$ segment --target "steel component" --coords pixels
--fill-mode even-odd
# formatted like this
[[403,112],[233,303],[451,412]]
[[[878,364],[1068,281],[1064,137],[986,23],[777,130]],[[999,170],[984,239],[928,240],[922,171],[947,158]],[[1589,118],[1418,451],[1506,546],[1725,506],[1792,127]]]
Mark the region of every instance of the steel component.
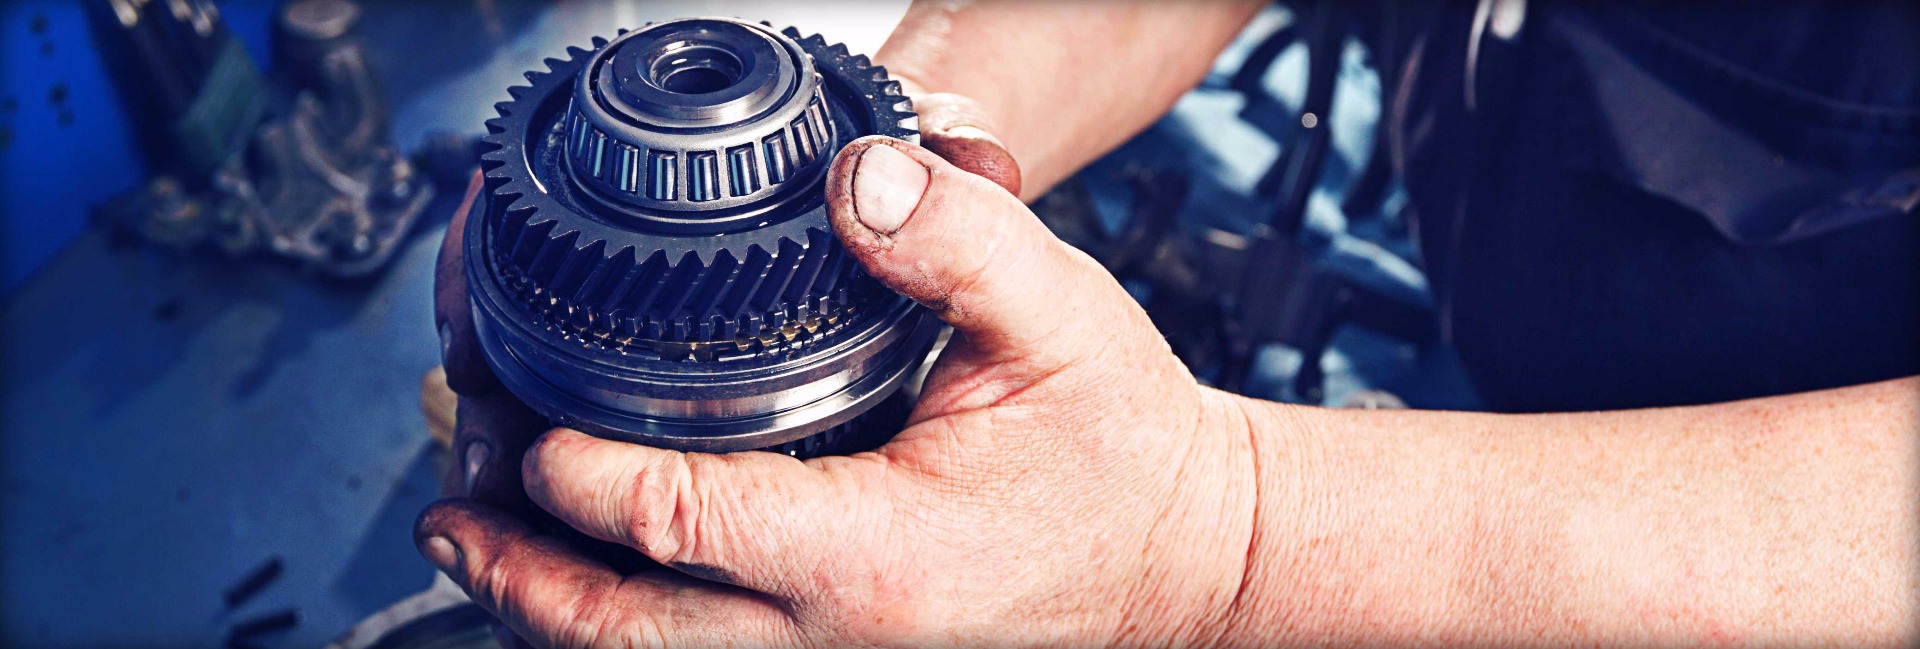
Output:
[[276,19],[273,45],[275,78],[263,79],[241,45],[228,34],[212,4],[203,0],[163,3],[104,0],[95,3],[95,31],[128,104],[157,175],[146,186],[114,199],[102,209],[108,219],[161,246],[178,249],[214,247],[236,256],[263,252],[296,260],[320,273],[338,277],[363,277],[382,267],[417,221],[433,195],[433,185],[389,144],[387,102],[355,36],[360,7],[349,0],[300,0],[283,5]]
[[726,229],[729,218],[752,218],[751,214],[729,215],[724,211],[780,195],[783,188],[808,187],[825,169],[822,147],[835,140],[836,126],[830,118],[820,73],[813,70],[799,44],[759,25],[690,19],[654,24],[635,37],[598,49],[577,79],[568,119],[568,161],[577,179],[608,196],[666,213],[649,217],[693,231]]
[[657,22],[552,60],[498,106],[481,154],[487,190],[469,218],[467,269],[482,350],[509,389],[554,421],[602,436],[679,449],[724,452],[768,447],[804,456],[870,448],[882,413],[904,418],[904,407],[875,408],[898,390],[926,354],[941,325],[922,310],[865,276],[830,234],[821,187],[828,161],[846,142],[868,134],[917,139],[910,102],[881,67],[821,38],[730,19],[698,18]]

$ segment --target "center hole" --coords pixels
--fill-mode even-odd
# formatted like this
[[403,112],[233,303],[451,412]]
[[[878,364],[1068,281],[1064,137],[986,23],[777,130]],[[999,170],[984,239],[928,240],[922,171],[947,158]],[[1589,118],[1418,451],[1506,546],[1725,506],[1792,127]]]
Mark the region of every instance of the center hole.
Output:
[[691,95],[712,93],[726,89],[739,81],[742,72],[740,60],[723,49],[709,46],[695,45],[678,49],[657,59],[649,72],[649,80],[657,87],[668,92]]

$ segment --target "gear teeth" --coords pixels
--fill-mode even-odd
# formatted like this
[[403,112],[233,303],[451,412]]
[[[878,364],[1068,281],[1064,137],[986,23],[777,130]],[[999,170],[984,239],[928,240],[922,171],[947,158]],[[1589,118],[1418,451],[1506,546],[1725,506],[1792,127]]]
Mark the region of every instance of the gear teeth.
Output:
[[824,232],[810,230],[807,243],[783,240],[774,251],[753,245],[742,259],[722,250],[706,263],[691,253],[671,265],[660,250],[636,265],[631,246],[606,254],[606,241],[580,242],[581,231],[563,228],[554,218],[536,222],[522,219],[507,223],[498,233],[501,244],[498,262],[517,281],[511,282],[523,301],[551,327],[565,329],[585,342],[621,349],[619,338],[637,338],[666,343],[731,343],[736,349],[777,348],[835,323],[839,316],[862,301],[849,284],[853,263],[846,251]]
[[[857,320],[854,315],[889,294],[865,274],[824,227],[804,229],[805,236],[719,249],[710,255],[614,244],[607,226],[577,219],[544,188],[528,167],[539,156],[555,155],[577,166],[584,148],[599,146],[599,166],[582,166],[622,191],[654,192],[684,200],[748,193],[791,180],[793,170],[813,157],[830,154],[841,138],[827,125],[801,121],[759,141],[707,150],[661,152],[616,148],[579,140],[569,124],[536,124],[536,116],[558,114],[571,121],[573,108],[544,112],[533,108],[569,90],[573,76],[593,51],[570,46],[566,58],[544,59],[546,69],[527,72],[528,85],[508,89],[511,100],[494,105],[499,116],[487,121],[481,160],[487,191],[485,214],[492,227],[492,265],[501,283],[543,325],[589,347],[624,353],[648,353],[671,359],[712,360],[726,355],[774,353],[803,347]],[[910,101],[870,58],[790,27],[780,32],[800,43],[838,94],[865,113],[851,116],[866,131],[916,141]],[[609,41],[595,37],[593,50],[605,48]],[[824,111],[807,111],[824,121]]]

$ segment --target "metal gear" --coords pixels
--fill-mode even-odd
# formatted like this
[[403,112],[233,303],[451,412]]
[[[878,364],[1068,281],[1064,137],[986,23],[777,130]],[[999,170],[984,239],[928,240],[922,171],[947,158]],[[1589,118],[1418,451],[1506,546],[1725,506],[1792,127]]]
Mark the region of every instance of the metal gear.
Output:
[[[648,178],[667,177],[665,196],[688,196],[720,189],[700,189],[708,162],[724,154],[729,161],[752,161],[754,150],[741,155],[738,133],[676,132],[681,142],[675,149],[646,148],[606,135],[606,113],[583,106],[590,65],[611,63],[618,48],[596,37],[592,51],[569,47],[566,59],[547,59],[548,71],[527,73],[528,85],[508,89],[513,99],[495,105],[501,116],[489,121],[481,158],[487,185],[487,221],[499,222],[493,251],[516,296],[550,323],[587,343],[627,351],[651,351],[668,358],[745,353],[790,344],[837,324],[848,312],[885,291],[857,279],[858,270],[832,238],[816,183],[837,148],[859,135],[880,134],[917,142],[911,103],[882,68],[836,44],[789,29],[781,33],[813,62],[814,92],[802,122],[777,121],[788,128],[764,136],[764,150],[788,152],[778,158],[792,182],[779,183],[787,192],[731,192],[725,198],[763,200],[718,205],[689,218],[660,209],[660,201],[607,205],[608,178],[637,179],[644,151]],[[790,146],[784,142],[818,142],[821,121],[833,126],[827,156],[816,146]],[[649,24],[644,33],[665,25],[710,22],[708,18]],[[654,172],[662,161],[679,162],[677,171]],[[582,118],[583,112],[600,112],[599,123]],[[580,179],[580,184],[549,181],[559,176]],[[731,171],[736,179],[751,172]]]
[[833,154],[854,138],[878,134],[915,142],[917,119],[899,84],[867,58],[816,36],[731,19],[693,18],[654,23],[546,61],[547,70],[527,73],[529,85],[511,88],[482,142],[486,191],[469,220],[467,260],[483,351],[511,390],[556,421],[609,437],[690,450],[739,450],[774,447],[796,454],[834,452],[872,436],[838,429],[891,394],[924,356],[938,327],[925,313],[863,274],[830,233],[821,187]]

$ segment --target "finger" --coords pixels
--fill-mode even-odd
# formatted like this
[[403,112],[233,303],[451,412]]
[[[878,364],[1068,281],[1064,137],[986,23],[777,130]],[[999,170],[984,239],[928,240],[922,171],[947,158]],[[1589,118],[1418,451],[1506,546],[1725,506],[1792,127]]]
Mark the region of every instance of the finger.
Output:
[[988,360],[1025,359],[1046,369],[1115,344],[1165,346],[1144,314],[1117,282],[1092,259],[1060,241],[1015,197],[978,176],[965,173],[925,149],[891,138],[869,137],[850,143],[834,162],[828,185],[828,203],[835,232],[870,274],[894,289],[935,311]]
[[464,235],[469,212],[480,207],[478,197],[483,187],[482,177],[477,171],[470,181],[461,205],[455,212],[439,251],[435,275],[435,321],[442,347],[442,361],[447,373],[447,383],[455,392],[464,395],[484,394],[498,388],[498,383],[481,354],[475,334],[464,266]]
[[968,97],[951,93],[913,94],[914,108],[918,114],[922,145],[961,169],[990,180],[1015,196],[1019,195],[1021,188],[1021,174],[1017,163],[1001,141],[993,134],[996,130],[982,105]]
[[830,563],[858,544],[852,535],[874,533],[875,525],[864,525],[857,517],[869,513],[879,473],[872,471],[872,456],[825,458],[810,464],[776,453],[691,454],[603,440],[565,429],[556,429],[538,440],[522,466],[528,495],[547,511],[589,536],[632,547],[658,562],[703,579],[728,583],[794,600],[807,598],[801,582],[811,568]]
[[531,508],[521,484],[519,461],[529,446],[549,426],[544,419],[506,391],[500,390],[478,396],[459,397],[452,449],[455,467],[449,474],[448,494],[470,498],[478,502],[516,513],[525,513]]
[[780,607],[762,597],[724,586],[656,577],[624,577],[500,511],[465,500],[447,500],[429,507],[415,526],[417,549],[515,634],[543,647],[731,645],[766,646],[792,640],[791,624]]

